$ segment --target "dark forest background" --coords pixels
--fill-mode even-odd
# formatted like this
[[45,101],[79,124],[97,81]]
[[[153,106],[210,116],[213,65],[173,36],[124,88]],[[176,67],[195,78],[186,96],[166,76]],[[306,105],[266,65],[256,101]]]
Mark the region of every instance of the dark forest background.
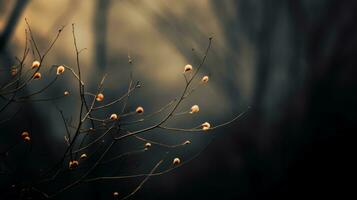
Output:
[[[251,106],[249,113],[241,120],[221,129],[213,141],[203,153],[190,164],[168,174],[152,178],[133,199],[272,199],[281,198],[288,199],[317,198],[351,199],[355,192],[354,180],[352,175],[356,167],[353,163],[356,157],[353,152],[355,141],[347,138],[356,133],[356,115],[357,89],[356,69],[357,61],[357,1],[351,0],[230,0],[225,1],[211,0],[203,4],[209,4],[216,19],[220,22],[226,43],[225,50],[221,53],[218,45],[214,49],[208,65],[213,77],[222,77],[216,83],[230,105],[242,104]],[[0,37],[1,66],[11,66],[13,62],[13,52],[16,45],[11,39],[18,22],[22,20],[23,14],[32,1],[28,0],[11,1],[11,6],[6,6],[10,1],[0,0],[0,12],[4,12]],[[191,48],[190,44],[177,39],[179,30],[181,36],[186,36],[198,41],[204,47],[206,41],[199,38],[211,34],[195,28],[191,23],[190,16],[181,17],[157,14],[155,21],[157,29],[162,31],[184,57],[189,57],[187,49]],[[109,66],[113,61],[108,50],[106,37],[114,37],[105,32],[110,26],[107,21],[110,5],[117,1],[94,1],[97,9],[92,21],[93,31],[93,48],[95,52],[92,63],[96,66]],[[102,192],[113,186],[109,184],[86,185],[75,190],[73,198],[98,199],[103,197]],[[254,54],[249,74],[244,74],[241,70],[246,53],[242,38],[247,41]],[[236,73],[249,77],[249,93],[244,93],[238,85]],[[42,120],[43,115],[33,108],[29,107],[25,111],[30,113],[31,121]],[[73,1],[73,7],[79,9],[86,3],[79,1]],[[12,128],[1,128],[2,135]],[[172,1],[167,9],[174,8],[176,4]],[[133,1],[139,8],[141,1]],[[108,69],[98,67],[97,71],[103,71]],[[239,108],[231,112],[243,111]],[[223,119],[224,114],[217,116]],[[183,3],[190,4],[190,0]],[[169,27],[166,20],[170,21]]]

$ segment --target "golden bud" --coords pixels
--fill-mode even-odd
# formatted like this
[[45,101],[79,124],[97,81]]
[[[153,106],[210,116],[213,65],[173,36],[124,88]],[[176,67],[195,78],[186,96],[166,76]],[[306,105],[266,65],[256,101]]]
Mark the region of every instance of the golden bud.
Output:
[[65,70],[65,67],[61,65],[62,66],[58,66],[57,69],[57,75],[58,75],[62,74]]
[[114,113],[112,115],[111,113],[110,119],[113,120],[117,120],[118,119],[118,115]]
[[152,146],[151,143],[150,144],[149,142],[145,144],[145,146],[146,148],[150,148]]
[[196,113],[199,112],[199,106],[197,105],[193,105],[191,108],[190,114]]
[[35,80],[40,79],[42,76],[40,72],[36,72],[33,77]]
[[136,113],[140,114],[144,112],[144,111],[143,107],[140,106],[136,108]]
[[34,61],[33,61],[32,65],[32,69],[37,68],[40,66],[40,62],[36,60]]
[[177,165],[181,163],[181,160],[178,158],[174,158],[173,163],[175,165]]
[[87,154],[83,153],[82,155],[81,153],[80,159],[83,160],[87,158],[88,157]]
[[211,125],[209,124],[211,123],[205,122],[201,125],[203,130],[207,130],[210,129]]
[[192,65],[188,64],[184,67],[184,72],[188,72],[192,70],[193,69]]
[[101,93],[99,93],[98,95],[97,93],[96,100],[100,102],[101,101],[103,101],[104,97],[105,96]]
[[207,83],[209,80],[209,76],[205,76],[204,77],[203,76],[201,80],[203,83]]
[[69,162],[69,167],[70,169],[74,169],[78,167],[79,164],[77,160],[74,160]]

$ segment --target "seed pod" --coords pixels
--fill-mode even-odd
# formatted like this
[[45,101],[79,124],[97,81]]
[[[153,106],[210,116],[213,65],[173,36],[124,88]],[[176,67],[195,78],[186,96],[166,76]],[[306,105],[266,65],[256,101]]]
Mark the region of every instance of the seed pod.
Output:
[[140,106],[136,108],[136,113],[140,114],[144,112],[144,111],[143,107]]
[[34,61],[33,61],[32,65],[32,69],[37,68],[40,66],[40,62],[36,60]]

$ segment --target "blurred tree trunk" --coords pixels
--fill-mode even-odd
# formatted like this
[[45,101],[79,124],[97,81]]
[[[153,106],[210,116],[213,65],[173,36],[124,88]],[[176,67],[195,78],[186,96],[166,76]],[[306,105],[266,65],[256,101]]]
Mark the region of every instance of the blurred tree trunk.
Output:
[[8,20],[3,31],[0,36],[0,54],[4,50],[7,44],[10,39],[12,34],[21,15],[29,0],[18,0],[15,5],[13,10],[8,18]]
[[94,16],[93,15],[94,46],[95,54],[94,58],[94,62],[93,62],[98,69],[98,70],[103,71],[106,69],[107,65],[107,29],[110,0],[97,0],[96,2]]

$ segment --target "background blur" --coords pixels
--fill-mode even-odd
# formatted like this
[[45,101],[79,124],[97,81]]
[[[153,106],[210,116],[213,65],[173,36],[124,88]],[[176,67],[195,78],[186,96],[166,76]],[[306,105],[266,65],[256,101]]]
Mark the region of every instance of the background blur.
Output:
[[[93,89],[106,71],[110,74],[104,88],[109,96],[125,91],[131,69],[136,80],[140,80],[144,86],[131,100],[132,108],[139,104],[152,111],[166,103],[181,91],[184,83],[182,79],[183,66],[188,63],[197,64],[208,43],[208,37],[213,36],[213,45],[201,75],[210,74],[211,79],[207,87],[195,93],[186,105],[199,104],[203,112],[189,120],[195,124],[208,120],[215,124],[228,120],[238,113],[245,111],[248,106],[252,108],[243,119],[217,131],[213,141],[201,155],[191,163],[171,173],[150,179],[133,199],[268,199],[279,198],[296,199],[311,196],[317,198],[334,196],[339,199],[352,193],[351,177],[352,161],[356,158],[352,155],[352,140],[345,140],[346,135],[356,132],[356,116],[357,88],[354,70],[356,66],[357,38],[357,1],[349,0],[270,0],[183,0],[179,1],[163,0],[93,0],[89,1],[69,0],[54,1],[14,0],[0,0],[0,66],[9,67],[15,63],[14,56],[22,54],[24,43],[25,16],[28,20],[40,46],[45,49],[61,25],[67,25],[60,38],[46,60],[47,65],[64,64],[74,67],[75,59],[70,24],[76,23],[76,33],[79,47],[88,49],[80,55],[86,83]],[[46,135],[47,147],[55,154],[59,145],[50,145],[63,139],[57,112],[50,104],[44,109],[35,103],[26,108],[28,115],[23,117],[24,122],[16,125],[16,130],[29,125]],[[106,192],[116,187],[115,182],[85,186],[75,191],[73,197],[89,199],[111,199]],[[63,91],[63,86],[71,87],[74,83],[69,79],[53,89],[49,96]],[[197,145],[203,147],[208,139],[196,138]],[[128,66],[127,60],[128,53],[134,60],[134,66]],[[11,125],[0,129],[1,134],[13,130]],[[70,101],[62,105],[71,114]],[[174,142],[174,137],[166,139]]]

